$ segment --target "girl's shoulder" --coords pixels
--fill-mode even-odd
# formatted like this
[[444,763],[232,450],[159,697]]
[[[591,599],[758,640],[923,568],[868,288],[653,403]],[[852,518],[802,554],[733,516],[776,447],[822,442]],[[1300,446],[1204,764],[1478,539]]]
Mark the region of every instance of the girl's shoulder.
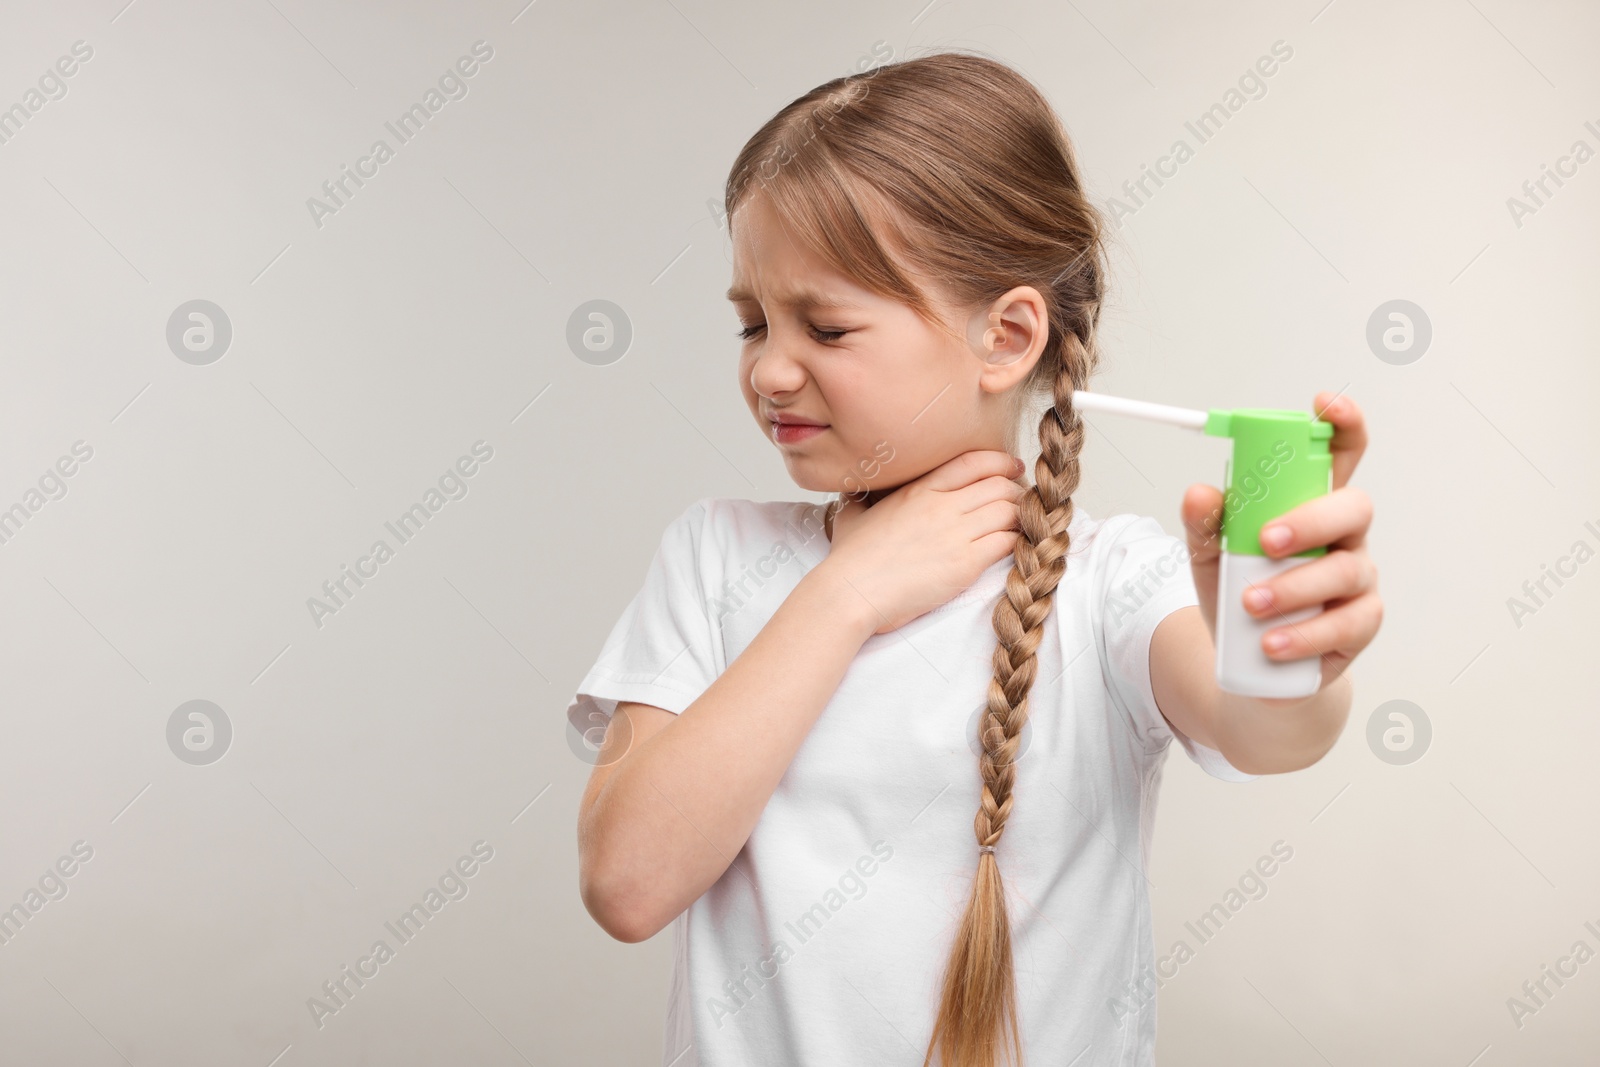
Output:
[[1118,512],[1102,518],[1094,518],[1084,514],[1081,530],[1076,517],[1070,527],[1075,541],[1082,541],[1085,548],[1098,547],[1100,551],[1108,551],[1115,546],[1129,540],[1156,535],[1164,535],[1165,531],[1157,518],[1133,512]]
[[1072,525],[1073,543],[1068,559],[1098,577],[1098,591],[1103,595],[1110,594],[1134,573],[1147,571],[1153,566],[1158,568],[1163,577],[1170,577],[1180,572],[1187,573],[1189,556],[1186,539],[1169,534],[1157,518],[1132,512],[1120,512],[1101,519],[1088,519],[1080,531],[1075,520]]

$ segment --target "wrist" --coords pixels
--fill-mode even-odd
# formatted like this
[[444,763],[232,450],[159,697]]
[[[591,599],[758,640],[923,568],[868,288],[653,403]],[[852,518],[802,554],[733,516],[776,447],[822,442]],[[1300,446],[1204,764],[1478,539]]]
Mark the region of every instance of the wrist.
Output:
[[871,604],[836,566],[830,566],[829,560],[825,559],[803,577],[795,593],[804,592],[819,608],[825,617],[842,625],[863,643],[875,633],[884,620]]

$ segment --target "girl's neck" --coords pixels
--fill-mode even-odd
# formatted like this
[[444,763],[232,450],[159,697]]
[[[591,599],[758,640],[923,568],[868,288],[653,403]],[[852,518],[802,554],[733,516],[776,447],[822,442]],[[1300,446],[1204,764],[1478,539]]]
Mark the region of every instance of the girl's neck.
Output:
[[[831,543],[833,539],[833,519],[835,511],[846,498],[846,494],[842,494],[825,507],[825,530],[828,541]],[[863,496],[856,497],[866,508],[870,508],[885,496],[892,492],[892,489],[873,489]]]

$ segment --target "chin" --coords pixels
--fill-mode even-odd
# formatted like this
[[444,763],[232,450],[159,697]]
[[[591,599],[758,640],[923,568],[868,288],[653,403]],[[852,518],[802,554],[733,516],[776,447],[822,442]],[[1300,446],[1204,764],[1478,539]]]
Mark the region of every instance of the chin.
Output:
[[861,499],[872,493],[875,499],[882,498],[911,479],[883,479],[867,484],[858,473],[847,468],[818,475],[808,464],[790,462],[789,467],[790,478],[799,489]]
[[804,461],[786,458],[786,466],[791,479],[798,488],[814,492],[830,493],[840,491],[845,482],[846,472],[841,471],[832,474],[825,472],[820,473],[810,464]]

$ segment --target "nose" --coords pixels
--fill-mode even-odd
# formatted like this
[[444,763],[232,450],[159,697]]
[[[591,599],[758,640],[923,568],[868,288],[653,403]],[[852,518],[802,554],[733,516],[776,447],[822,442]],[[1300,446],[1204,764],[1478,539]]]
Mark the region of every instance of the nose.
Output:
[[795,356],[792,340],[783,334],[774,335],[769,325],[769,333],[764,343],[754,347],[749,372],[751,387],[761,396],[768,399],[800,389],[805,383],[808,373],[802,360]]

